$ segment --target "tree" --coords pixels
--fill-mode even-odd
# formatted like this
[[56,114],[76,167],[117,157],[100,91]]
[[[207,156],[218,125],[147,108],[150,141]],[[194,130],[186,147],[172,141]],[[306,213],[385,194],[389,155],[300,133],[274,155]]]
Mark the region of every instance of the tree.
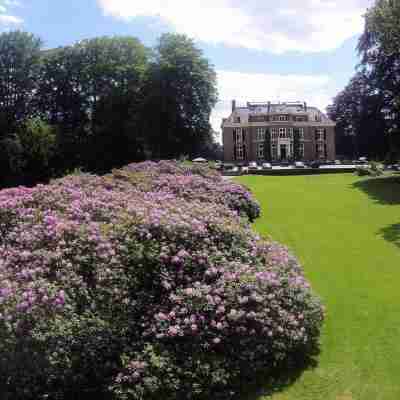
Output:
[[328,114],[336,123],[336,150],[338,154],[348,158],[356,158],[360,156],[367,156],[371,158],[384,158],[388,150],[388,139],[386,134],[385,136],[386,124],[382,109],[384,105],[384,100],[381,95],[375,88],[373,82],[363,71],[358,71],[343,91],[338,94],[329,108]]
[[66,159],[71,160],[69,156],[73,157],[75,166],[83,166],[95,171],[104,171],[141,157],[139,133],[137,122],[140,118],[138,113],[143,101],[142,85],[147,68],[149,51],[135,38],[127,37],[102,37],[83,41],[74,45],[49,51],[44,56],[39,95],[38,99],[42,113],[50,122],[61,126],[63,133],[62,139],[65,143]]
[[374,6],[367,11],[365,18],[365,29],[363,34],[360,39],[358,47],[359,52],[362,57],[362,66],[364,71],[383,100],[382,110],[385,112],[387,133],[390,135],[391,151],[399,154],[400,150],[400,50],[399,46],[400,34],[400,2],[397,0],[377,0]]
[[172,158],[184,154],[193,156],[203,144],[210,140],[212,133],[209,120],[212,109],[217,102],[216,74],[209,62],[203,55],[201,50],[197,48],[192,40],[183,35],[171,34],[164,34],[160,39],[154,51],[153,60],[148,75],[145,89],[146,95],[143,113],[143,127],[150,152],[153,158]]
[[38,74],[40,66],[40,54],[42,42],[39,38],[29,33],[18,31],[0,33],[0,137],[4,137],[13,132],[19,123],[33,114],[34,110],[32,102],[37,86]]
[[206,140],[201,144],[197,150],[197,154],[193,156],[200,156],[205,158],[209,160],[222,160],[223,158],[223,149],[222,145],[218,142],[216,140],[217,135],[218,137],[218,133],[214,131],[211,132],[213,133],[209,136],[208,140]]
[[38,118],[34,118],[25,121],[20,125],[15,133],[9,135],[1,140],[0,145],[2,149],[0,156],[2,166],[1,175],[3,185],[18,184],[32,185],[38,182],[42,182],[47,180],[54,175],[53,164],[53,160],[56,153],[57,143],[57,129]]
[[15,136],[16,140],[20,145],[22,149],[22,158],[24,162],[24,175],[26,184],[33,184],[38,181],[46,180],[53,175],[52,166],[52,161],[56,153],[57,139],[57,129],[38,118],[26,120],[18,130]]

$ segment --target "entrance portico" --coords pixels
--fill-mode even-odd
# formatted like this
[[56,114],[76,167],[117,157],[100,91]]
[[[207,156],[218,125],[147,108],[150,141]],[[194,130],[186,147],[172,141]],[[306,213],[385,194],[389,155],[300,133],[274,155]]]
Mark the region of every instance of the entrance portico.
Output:
[[288,160],[292,158],[293,148],[290,138],[278,138],[277,142],[278,158],[280,160]]

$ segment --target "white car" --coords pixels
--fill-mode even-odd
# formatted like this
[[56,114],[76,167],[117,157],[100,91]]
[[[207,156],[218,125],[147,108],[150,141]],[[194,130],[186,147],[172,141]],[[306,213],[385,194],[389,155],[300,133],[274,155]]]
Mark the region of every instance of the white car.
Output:
[[297,161],[297,163],[296,161],[294,165],[295,167],[296,168],[305,168],[305,164],[303,162],[299,161]]
[[262,167],[260,166],[255,162],[250,162],[247,168],[248,168],[249,172],[250,171],[262,170]]
[[272,169],[272,165],[269,163],[263,163],[262,166],[263,169]]
[[256,162],[250,162],[248,166],[249,170],[254,169],[258,169],[258,166]]

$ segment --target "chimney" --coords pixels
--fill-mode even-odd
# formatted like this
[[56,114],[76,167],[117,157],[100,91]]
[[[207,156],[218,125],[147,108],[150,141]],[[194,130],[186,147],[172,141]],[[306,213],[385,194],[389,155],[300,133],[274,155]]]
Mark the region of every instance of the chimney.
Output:
[[269,100],[268,103],[267,112],[270,113],[271,103]]
[[232,112],[234,112],[236,108],[236,100],[232,100]]
[[304,109],[307,113],[307,104],[308,103],[304,102]]

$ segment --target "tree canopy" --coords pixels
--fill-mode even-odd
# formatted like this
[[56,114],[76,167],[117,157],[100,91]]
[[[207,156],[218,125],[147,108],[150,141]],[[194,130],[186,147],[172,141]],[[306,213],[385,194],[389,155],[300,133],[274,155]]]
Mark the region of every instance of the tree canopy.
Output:
[[348,85],[335,99],[331,111],[331,116],[337,121],[338,143],[338,154],[342,151],[340,147],[354,154],[360,153],[382,157],[385,151],[392,160],[398,158],[400,153],[400,49],[399,45],[400,37],[400,0],[377,0],[365,15],[365,28],[357,46],[361,61],[357,72]]
[[[177,158],[183,155],[192,156],[216,154],[221,150],[216,145],[209,121],[211,111],[217,100],[216,75],[212,66],[192,40],[183,35],[171,34],[162,35],[154,49],[148,49],[135,37],[100,37],[81,41],[69,46],[43,50],[40,38],[25,32],[16,31],[0,34],[0,138],[5,144],[1,156],[2,164],[17,165],[9,162],[20,147],[18,132],[26,129],[28,121],[40,119],[43,125],[56,132],[56,153],[52,155],[48,174],[60,174],[78,167],[95,172],[104,172],[130,162],[146,159]],[[7,180],[0,171],[0,185]],[[43,180],[43,174],[38,172],[37,180]]]

